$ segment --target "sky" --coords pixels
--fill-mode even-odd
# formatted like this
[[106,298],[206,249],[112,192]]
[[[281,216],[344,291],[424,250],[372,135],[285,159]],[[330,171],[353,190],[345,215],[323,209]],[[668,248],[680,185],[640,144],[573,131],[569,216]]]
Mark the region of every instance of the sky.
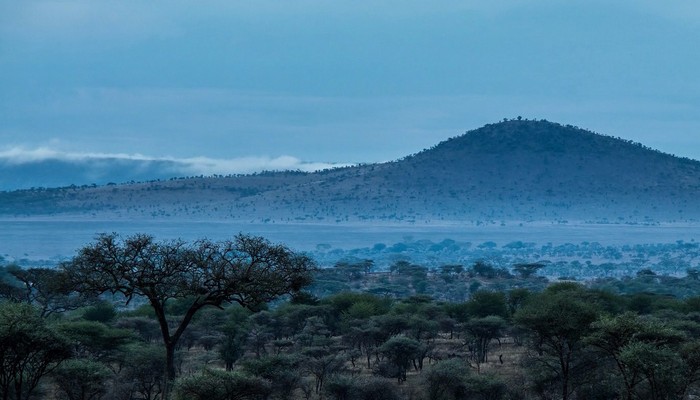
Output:
[[20,163],[47,157],[72,159],[112,156],[140,159],[186,160],[208,166],[208,172],[233,173],[258,169],[309,167],[392,160],[411,154],[472,129],[507,118],[545,119],[631,140],[683,157],[700,158],[700,5],[696,0],[499,0],[389,1],[301,0],[106,1],[92,0],[32,1],[0,0],[0,156]]

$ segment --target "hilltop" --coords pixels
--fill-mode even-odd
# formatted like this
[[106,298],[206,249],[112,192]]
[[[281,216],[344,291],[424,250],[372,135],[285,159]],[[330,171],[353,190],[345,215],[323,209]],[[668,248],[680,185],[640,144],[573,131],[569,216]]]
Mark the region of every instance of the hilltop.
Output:
[[0,193],[0,215],[7,217],[45,216],[51,217],[170,218],[286,223],[291,222],[349,223],[365,221],[428,224],[446,223],[567,222],[624,223],[696,222],[700,217],[700,162],[668,155],[632,142],[546,121],[510,120],[484,126],[440,143],[429,149],[390,163],[360,165],[312,173],[276,172],[230,177],[203,177],[106,186],[27,190]]

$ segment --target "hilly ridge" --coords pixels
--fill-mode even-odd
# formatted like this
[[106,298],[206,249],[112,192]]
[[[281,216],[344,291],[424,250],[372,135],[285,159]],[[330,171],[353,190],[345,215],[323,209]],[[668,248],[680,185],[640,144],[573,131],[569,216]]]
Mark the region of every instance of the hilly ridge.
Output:
[[651,224],[666,222],[695,222],[700,220],[700,207],[696,201],[700,193],[700,162],[676,157],[627,141],[545,121],[510,120],[484,126],[415,154],[389,163],[361,165],[312,173],[278,172],[228,177],[204,177],[108,186],[29,190],[0,193],[0,217],[25,217],[160,218],[178,218],[256,222],[350,223],[363,221],[417,223],[495,223],[540,221]]

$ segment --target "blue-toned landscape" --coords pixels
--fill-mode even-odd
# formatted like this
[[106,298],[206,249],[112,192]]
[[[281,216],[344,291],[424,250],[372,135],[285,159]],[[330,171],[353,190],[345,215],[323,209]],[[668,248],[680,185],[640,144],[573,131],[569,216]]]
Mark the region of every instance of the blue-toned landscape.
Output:
[[700,8],[693,0],[641,1],[344,1],[208,0],[200,1],[0,0],[0,400],[696,400],[700,398],[700,101]]

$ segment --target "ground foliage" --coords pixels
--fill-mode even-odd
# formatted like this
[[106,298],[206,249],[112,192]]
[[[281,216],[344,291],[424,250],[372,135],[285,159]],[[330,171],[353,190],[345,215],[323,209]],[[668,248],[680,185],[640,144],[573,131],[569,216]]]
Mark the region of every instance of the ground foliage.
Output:
[[[315,272],[315,282],[294,295],[246,308],[236,303],[195,313],[173,350],[177,380],[169,398],[248,399],[544,399],[683,399],[700,393],[700,297],[673,295],[675,286],[695,287],[697,278],[691,269],[686,277],[667,277],[643,270],[628,278],[584,282],[549,282],[524,266],[514,269],[495,266],[485,261],[466,266],[450,265],[434,270],[408,262],[396,263],[388,272],[374,272],[369,261],[342,264]],[[60,290],[62,301],[92,301],[81,308],[44,313],[46,296],[17,296],[17,291],[7,289],[0,305],[0,353],[3,365],[0,383],[3,399],[25,399],[39,395],[45,398],[88,399],[162,399],[167,378],[161,328],[157,316],[146,297],[136,292],[128,306],[118,297],[108,297],[99,302]],[[169,302],[163,310],[167,323],[176,326],[197,298],[185,296]],[[27,288],[12,277],[18,274],[15,267],[2,281],[12,288]]]

